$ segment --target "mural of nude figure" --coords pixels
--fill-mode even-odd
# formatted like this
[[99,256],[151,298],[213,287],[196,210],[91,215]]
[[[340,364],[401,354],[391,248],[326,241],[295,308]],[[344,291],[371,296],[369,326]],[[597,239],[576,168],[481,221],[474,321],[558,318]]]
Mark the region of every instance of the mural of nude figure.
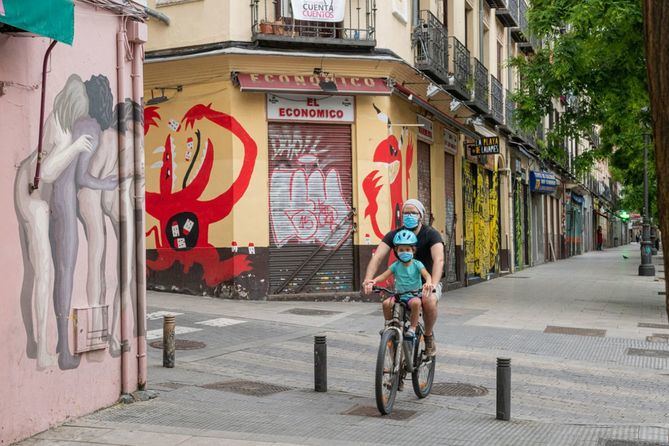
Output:
[[[115,190],[118,182],[115,174],[103,179],[94,178],[88,171],[91,158],[100,146],[101,133],[112,125],[113,111],[113,98],[107,77],[94,75],[90,80],[84,82],[89,104],[88,116],[82,117],[75,122],[73,128],[73,139],[86,134],[93,139],[91,150],[84,154],[80,154],[61,174],[53,184],[50,225],[51,243],[55,269],[54,291],[53,296],[58,332],[57,350],[59,367],[64,370],[75,368],[79,365],[81,356],[71,354],[69,347],[69,335],[68,330],[75,268],[78,249],[78,208],[77,191],[82,188],[98,190]],[[103,296],[89,296],[89,301],[97,300],[96,304],[101,304]],[[103,251],[104,239],[101,244],[96,244],[95,248]],[[95,264],[94,268],[101,267]],[[97,206],[102,206],[98,201]]]
[[[105,282],[107,235],[104,217],[109,219],[117,244],[120,237],[120,203],[118,190],[113,190],[82,187],[78,190],[79,218],[84,228],[88,244],[88,273],[86,286],[89,306],[102,305],[106,302],[107,291]],[[102,132],[99,147],[89,162],[88,174],[95,178],[112,178],[118,171],[118,133],[126,133],[127,141],[132,141],[135,132],[143,133],[143,114],[141,105],[126,98],[125,102],[117,104],[114,111],[113,126]],[[109,331],[109,353],[115,357],[120,355],[120,326],[121,296],[131,296],[131,281],[125,280],[122,284],[117,280],[113,293],[112,321]],[[128,193],[133,190],[132,166],[126,166],[128,172],[121,172],[120,184],[122,193]],[[129,252],[125,254],[132,257],[135,253]],[[117,256],[116,265],[120,262]]]
[[72,75],[55,98],[52,112],[48,116],[44,124],[44,156],[41,165],[42,188],[30,191],[37,162],[37,150],[21,162],[18,168],[14,189],[15,208],[19,225],[19,232],[23,256],[24,271],[21,295],[21,307],[27,338],[26,355],[36,359],[38,369],[43,369],[53,365],[54,359],[47,351],[48,298],[53,295],[54,277],[54,266],[50,242],[49,226],[50,210],[50,184],[57,180],[79,154],[92,151],[93,138],[89,135],[81,135],[75,138],[72,134],[72,127],[77,120],[88,115],[88,100],[84,83],[78,75]]

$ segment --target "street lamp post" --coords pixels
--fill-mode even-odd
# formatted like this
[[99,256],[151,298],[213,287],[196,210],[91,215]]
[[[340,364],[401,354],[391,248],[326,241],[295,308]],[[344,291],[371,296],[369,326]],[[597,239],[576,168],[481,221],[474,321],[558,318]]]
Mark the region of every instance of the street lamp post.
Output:
[[652,260],[652,244],[650,238],[649,200],[648,193],[648,147],[650,144],[650,134],[646,133],[644,136],[644,201],[641,252],[641,263],[639,266],[638,274],[641,276],[655,276],[655,269]]

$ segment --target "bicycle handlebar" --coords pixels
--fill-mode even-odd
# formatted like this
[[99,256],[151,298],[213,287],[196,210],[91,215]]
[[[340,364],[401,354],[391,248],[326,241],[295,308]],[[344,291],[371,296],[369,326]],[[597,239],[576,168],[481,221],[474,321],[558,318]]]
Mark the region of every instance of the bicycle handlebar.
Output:
[[422,294],[422,289],[413,290],[411,291],[399,292],[391,290],[388,289],[383,287],[373,286],[372,291],[378,294],[379,293],[384,292],[390,295],[395,296],[407,295],[418,296]]

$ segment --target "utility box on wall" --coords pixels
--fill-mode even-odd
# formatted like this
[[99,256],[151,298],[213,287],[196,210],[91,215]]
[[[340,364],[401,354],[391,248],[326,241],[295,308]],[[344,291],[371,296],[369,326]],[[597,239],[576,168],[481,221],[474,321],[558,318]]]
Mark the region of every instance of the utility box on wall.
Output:
[[75,353],[79,354],[85,352],[103,349],[107,347],[109,338],[108,323],[108,305],[99,306],[84,308],[74,308],[75,344]]

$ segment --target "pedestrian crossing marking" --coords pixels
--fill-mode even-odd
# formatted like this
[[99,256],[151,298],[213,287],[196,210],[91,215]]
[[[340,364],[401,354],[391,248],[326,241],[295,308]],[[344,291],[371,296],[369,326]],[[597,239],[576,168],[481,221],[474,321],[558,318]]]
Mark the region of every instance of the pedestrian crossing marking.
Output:
[[222,327],[240,324],[246,322],[246,321],[224,318],[218,318],[214,319],[198,322],[196,324],[209,326],[214,327]]
[[185,313],[166,311],[158,311],[156,312],[148,313],[146,317],[149,320],[156,320],[161,319],[165,316],[177,316],[182,315]]
[[[161,339],[163,336],[163,328],[159,328],[161,329],[149,330],[146,333],[146,339],[149,340]],[[176,326],[175,329],[175,335],[177,335],[201,331],[203,330],[199,328]]]

